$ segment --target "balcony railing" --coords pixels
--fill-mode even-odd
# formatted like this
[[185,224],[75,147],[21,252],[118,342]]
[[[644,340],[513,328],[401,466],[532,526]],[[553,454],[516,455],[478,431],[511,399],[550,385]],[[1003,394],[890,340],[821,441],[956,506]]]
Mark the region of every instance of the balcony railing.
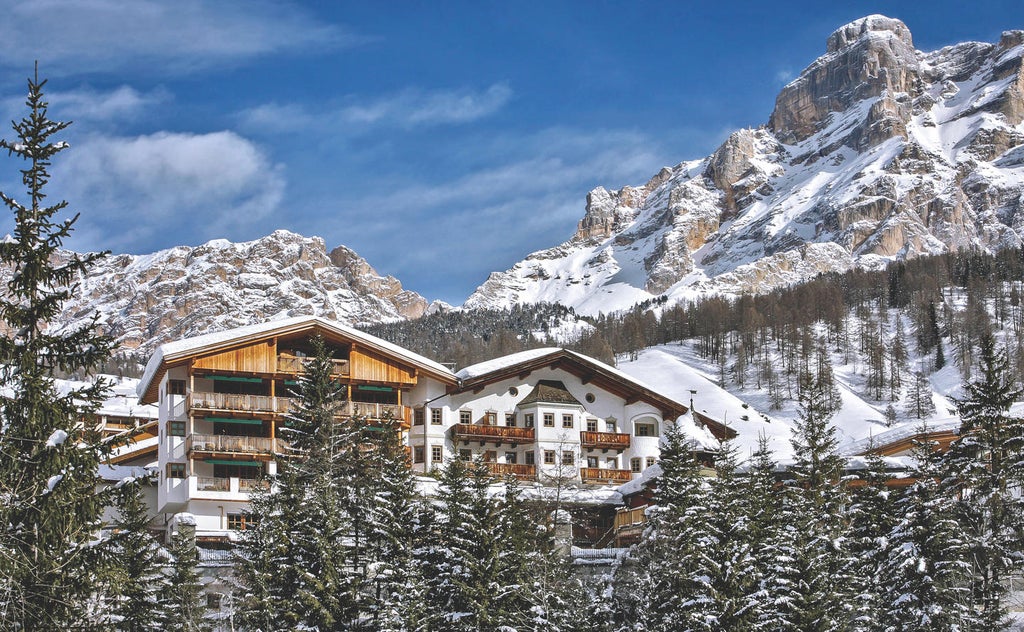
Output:
[[534,441],[535,436],[535,428],[528,428],[473,424],[455,424],[453,432],[455,440],[472,440],[501,443],[522,443]]
[[606,450],[610,449],[619,450],[624,450],[630,448],[630,435],[621,433],[583,431],[581,434],[581,444],[583,448],[600,449]]
[[239,492],[248,493],[255,490],[264,490],[269,488],[269,485],[266,479],[259,478],[255,479],[239,478]]
[[646,522],[646,506],[629,509],[619,509],[616,513],[614,520],[614,526],[615,530],[642,525]]
[[631,480],[632,474],[630,470],[595,468],[580,468],[580,474],[581,478],[584,483],[624,483]]
[[486,465],[490,474],[496,477],[503,478],[510,475],[522,480],[527,479],[531,480],[536,478],[536,465],[508,463],[496,463],[488,462]]
[[226,492],[230,491],[230,478],[222,477],[208,477],[196,476],[196,489],[199,491],[211,491]]
[[275,397],[260,395],[247,395],[216,393],[194,391],[189,396],[189,408],[194,411],[245,413],[288,413],[291,407],[292,398],[286,397]]
[[193,452],[256,454],[271,455],[277,452],[286,452],[289,444],[284,440],[266,437],[197,434],[193,433],[186,438],[186,452]]
[[338,412],[340,415],[349,416],[363,416],[372,419],[392,419],[402,422],[408,422],[411,418],[411,409],[405,405],[360,402],[356,401],[344,401]]
[[[284,354],[279,354],[277,362],[277,370],[279,373],[298,374],[304,372],[304,363],[310,359]],[[347,376],[350,374],[349,361],[342,359],[332,359],[333,366],[332,375],[341,376]]]

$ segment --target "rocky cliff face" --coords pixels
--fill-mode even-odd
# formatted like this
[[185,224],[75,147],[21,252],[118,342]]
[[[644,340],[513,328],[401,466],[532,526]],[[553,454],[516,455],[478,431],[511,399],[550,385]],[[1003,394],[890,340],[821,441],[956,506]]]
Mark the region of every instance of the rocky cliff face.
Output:
[[970,42],[927,53],[914,50],[910,31],[900,20],[874,15],[846,24],[827,38],[826,51],[780,92],[766,126],[734,132],[711,156],[664,169],[646,185],[611,191],[599,187],[590,193],[576,235],[562,246],[533,254],[507,272],[495,273],[467,300],[466,306],[500,306],[517,302],[560,301],[585,313],[620,309],[659,294],[676,300],[704,292],[761,292],[808,278],[823,271],[880,265],[890,259],[973,246],[991,249],[1022,244],[1024,223],[1024,31],[1007,31],[997,44]]
[[119,255],[109,256],[82,278],[75,298],[68,302],[58,323],[76,323],[99,312],[104,330],[114,336],[123,350],[133,350],[142,358],[163,342],[277,318],[308,314],[322,315],[350,325],[418,317],[426,311],[428,303],[421,295],[403,289],[394,277],[383,277],[353,251],[343,246],[328,252],[321,237],[309,238],[285,231],[277,231],[267,237],[239,244],[218,239],[196,247],[178,247],[143,256]]

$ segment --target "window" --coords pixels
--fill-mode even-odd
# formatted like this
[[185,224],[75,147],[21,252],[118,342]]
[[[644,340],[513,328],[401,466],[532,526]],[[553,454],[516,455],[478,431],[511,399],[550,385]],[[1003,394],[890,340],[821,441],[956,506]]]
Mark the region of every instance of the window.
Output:
[[431,462],[439,462],[443,460],[443,447],[439,445],[431,445]]
[[574,418],[572,414],[562,414],[562,428],[574,428]]
[[431,425],[442,425],[442,410],[438,408],[433,408],[435,409],[431,409]]
[[527,413],[524,417],[524,426],[528,428],[533,428],[535,424],[535,417],[533,413]]
[[550,465],[554,465],[556,461],[555,460],[555,451],[551,450],[544,450],[544,463]]
[[472,411],[468,410],[459,410],[459,423],[464,424],[472,424]]
[[615,419],[609,419],[605,421],[606,431],[610,433],[617,433],[617,423]]
[[588,418],[586,421],[587,432],[598,432],[598,419]]
[[618,461],[617,457],[608,457],[606,460],[606,467],[609,469],[618,469]]
[[485,425],[497,425],[497,412],[485,412]]
[[599,461],[598,457],[594,457],[588,456],[587,459],[587,468],[599,468]]
[[554,413],[543,413],[543,423],[544,427],[554,427]]
[[650,467],[656,463],[656,458],[654,457],[647,457],[646,462],[646,467]]
[[561,466],[570,466],[574,465],[575,461],[575,456],[573,451],[563,451],[561,458]]
[[459,457],[463,460],[467,461],[471,461],[473,457],[472,455],[472,451],[468,449],[459,449]]
[[223,595],[219,593],[208,593],[206,596],[206,601],[207,609],[212,610],[219,610],[221,607],[222,599]]
[[176,479],[182,479],[186,478],[186,464],[182,463],[172,463],[167,463],[167,472],[166,474],[167,478]]
[[535,465],[535,452],[531,450],[524,453],[524,463],[527,465]]
[[515,413],[505,413],[505,425],[508,427],[516,427],[516,418]]
[[168,422],[168,434],[171,436],[185,436],[186,428],[186,422],[183,420],[172,420]]
[[416,426],[420,426],[424,425],[425,416],[424,413],[424,409],[420,408],[416,408],[414,411],[414,420],[413,424]]
[[255,526],[256,520],[254,516],[246,514],[227,514],[227,528],[233,530],[242,531]]
[[656,436],[654,425],[649,423],[637,423],[635,426],[635,435],[639,437],[647,437]]
[[414,456],[414,463],[424,463],[425,457],[425,451],[424,446],[414,446],[413,450]]
[[632,458],[630,462],[630,468],[633,473],[639,473],[643,470],[642,463],[642,458]]
[[167,391],[169,395],[186,395],[186,384],[185,380],[172,379],[168,381],[168,391]]
[[505,452],[505,463],[512,464],[517,464],[517,453],[513,452]]

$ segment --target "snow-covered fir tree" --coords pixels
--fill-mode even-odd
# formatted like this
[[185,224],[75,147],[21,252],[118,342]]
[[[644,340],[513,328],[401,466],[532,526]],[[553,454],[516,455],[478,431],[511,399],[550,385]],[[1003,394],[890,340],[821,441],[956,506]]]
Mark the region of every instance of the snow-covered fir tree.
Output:
[[869,452],[865,464],[865,469],[857,473],[847,510],[849,566],[843,573],[851,579],[849,594],[852,598],[853,615],[851,629],[864,632],[881,632],[888,623],[877,617],[884,595],[889,591],[888,580],[883,570],[887,560],[887,547],[888,539],[896,523],[895,498],[888,486],[890,479],[883,457],[874,452]]
[[177,528],[172,535],[168,551],[171,557],[169,574],[166,585],[159,596],[158,618],[154,621],[166,632],[207,632],[210,628],[209,622],[205,620],[206,604],[202,595],[202,586],[197,569],[199,562],[194,530],[194,517],[179,515]]
[[0,263],[13,272],[0,301],[0,315],[5,325],[0,341],[0,379],[6,395],[0,413],[0,585],[0,628],[11,630],[63,630],[82,623],[97,588],[97,572],[104,547],[95,543],[103,508],[110,504],[110,494],[97,492],[98,466],[109,450],[88,421],[104,397],[107,385],[101,381],[65,392],[57,391],[54,374],[91,374],[110,356],[111,340],[97,333],[96,318],[68,328],[47,328],[75,290],[75,282],[103,254],[56,256],[78,217],[61,220],[68,203],[45,204],[51,159],[69,145],[53,138],[70,124],[49,120],[43,90],[45,83],[36,76],[28,81],[27,115],[13,124],[16,141],[0,140],[0,147],[25,162],[21,180],[27,191],[25,203],[4,192],[0,197],[13,215],[13,238],[0,242]]
[[1008,414],[1011,406],[1020,396],[1022,392],[1014,380],[1005,351],[998,348],[992,336],[986,335],[980,339],[980,357],[976,376],[964,384],[965,397],[957,402],[961,423],[958,439],[952,443],[944,459],[943,493],[956,501],[955,514],[970,549],[973,569],[973,595],[984,629],[998,630],[1004,623],[1006,610],[1003,598],[1008,577],[1023,567],[1019,534],[1024,530],[1024,503],[1018,493],[1024,483],[1024,421]]

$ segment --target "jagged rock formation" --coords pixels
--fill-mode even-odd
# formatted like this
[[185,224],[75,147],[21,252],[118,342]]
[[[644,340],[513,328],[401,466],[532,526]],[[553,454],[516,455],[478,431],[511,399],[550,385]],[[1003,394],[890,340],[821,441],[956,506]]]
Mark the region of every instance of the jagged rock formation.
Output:
[[218,239],[196,247],[181,246],[142,256],[124,254],[107,257],[79,282],[79,292],[65,307],[57,325],[77,322],[99,312],[104,330],[115,337],[122,351],[134,350],[142,359],[162,342],[278,318],[309,314],[325,316],[349,324],[373,323],[422,316],[429,306],[422,296],[404,289],[394,277],[383,277],[352,250],[341,245],[328,253],[323,240],[280,230],[260,239],[240,244]]
[[988,249],[1022,244],[1024,225],[1024,31],[1007,31],[997,44],[969,42],[926,53],[914,50],[910,29],[899,20],[873,14],[842,27],[827,38],[826,52],[781,91],[766,126],[734,132],[711,156],[664,169],[645,185],[610,191],[600,187],[591,192],[576,234],[561,246],[533,254],[506,272],[495,273],[465,302],[467,307],[498,307],[518,302],[559,301],[584,313],[620,309],[660,294],[676,300],[704,292],[759,292],[797,282],[824,271],[879,265],[890,259],[974,246]]

